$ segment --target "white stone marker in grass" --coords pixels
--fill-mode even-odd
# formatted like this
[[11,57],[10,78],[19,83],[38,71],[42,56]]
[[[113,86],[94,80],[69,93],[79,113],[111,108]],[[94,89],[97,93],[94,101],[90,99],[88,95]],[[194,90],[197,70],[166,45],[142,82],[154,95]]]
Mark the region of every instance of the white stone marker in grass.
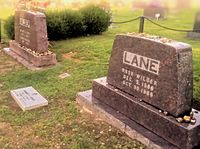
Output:
[[11,91],[11,95],[17,103],[21,108],[23,111],[28,110],[34,109],[40,107],[48,105],[48,101],[42,96],[32,87],[25,87],[27,88],[23,88],[14,90]]

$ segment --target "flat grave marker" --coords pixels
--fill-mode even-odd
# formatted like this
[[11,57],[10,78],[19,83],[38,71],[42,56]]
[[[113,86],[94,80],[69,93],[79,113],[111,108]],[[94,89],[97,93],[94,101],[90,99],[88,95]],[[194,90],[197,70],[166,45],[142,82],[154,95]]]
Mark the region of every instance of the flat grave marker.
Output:
[[70,74],[66,73],[62,73],[64,74],[60,74],[59,77],[61,79],[62,79],[66,78],[70,76]]
[[32,87],[25,87],[27,88],[23,88],[14,90],[11,91],[11,95],[13,98],[17,103],[23,111],[28,110],[34,109],[37,108],[48,105],[48,101],[42,96]]

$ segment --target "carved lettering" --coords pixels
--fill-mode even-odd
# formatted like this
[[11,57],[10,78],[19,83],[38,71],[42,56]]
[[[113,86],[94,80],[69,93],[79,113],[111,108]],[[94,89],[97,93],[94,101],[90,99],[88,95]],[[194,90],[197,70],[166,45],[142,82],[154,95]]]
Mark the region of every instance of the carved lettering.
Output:
[[159,73],[160,61],[156,60],[146,57],[136,54],[130,52],[124,51],[123,58],[123,63],[129,65],[140,69],[151,73],[156,74],[158,75]]

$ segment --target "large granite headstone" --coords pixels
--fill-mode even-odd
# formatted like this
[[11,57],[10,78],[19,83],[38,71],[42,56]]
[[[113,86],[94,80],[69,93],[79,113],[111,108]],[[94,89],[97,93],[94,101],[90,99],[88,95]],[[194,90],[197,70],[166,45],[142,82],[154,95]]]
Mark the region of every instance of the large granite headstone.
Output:
[[[174,145],[179,148],[190,149],[200,144],[200,124],[199,111],[195,110],[191,108],[191,102],[193,95],[192,52],[191,46],[185,43],[175,41],[160,37],[143,34],[130,33],[125,35],[126,34],[117,35],[114,42],[109,65],[108,76],[103,78],[95,79],[93,82],[92,92],[78,93],[78,100],[91,105],[96,104],[96,100],[103,104],[105,104],[126,116],[127,119],[130,119],[141,125],[146,129]],[[185,123],[181,123],[183,118]],[[127,124],[128,127],[132,124]]]
[[13,52],[24,58],[24,59],[32,64],[37,67],[41,67],[51,65],[55,65],[56,63],[56,55],[49,51],[48,50],[48,40],[47,33],[46,18],[44,14],[40,12],[31,11],[23,10],[17,10],[15,13],[15,40],[10,42],[10,47],[12,51],[10,52]]
[[149,18],[152,19],[158,19],[156,20],[160,19],[164,19],[165,17],[166,9],[162,4],[160,0],[152,0],[154,1],[149,1],[151,2],[147,5],[146,6],[144,9],[144,16]]
[[193,30],[193,32],[189,32],[187,35],[189,38],[194,39],[200,39],[200,11],[198,12],[197,13],[195,19]]
[[192,50],[190,45],[183,43],[172,41],[164,43],[157,37],[144,37],[128,35],[118,35],[115,40],[110,61],[108,74],[107,79],[108,83],[134,96],[143,100],[156,107],[168,112],[174,116],[178,116],[186,112],[191,110],[191,102],[193,93],[192,82]]

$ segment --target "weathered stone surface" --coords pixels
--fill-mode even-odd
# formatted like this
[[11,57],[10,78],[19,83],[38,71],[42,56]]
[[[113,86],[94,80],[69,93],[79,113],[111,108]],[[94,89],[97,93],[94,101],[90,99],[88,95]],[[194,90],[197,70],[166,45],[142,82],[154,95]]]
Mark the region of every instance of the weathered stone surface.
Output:
[[46,18],[44,14],[39,12],[35,12],[23,10],[17,10],[15,13],[15,41],[19,43],[21,45],[27,48],[37,52],[40,53],[46,52],[48,49],[47,26],[46,28]]
[[200,11],[198,12],[197,13],[195,19],[194,27],[193,28],[193,32],[189,32],[187,35],[187,37],[194,39],[200,39]]
[[23,88],[14,90],[11,91],[11,94],[14,99],[22,109],[22,110],[26,111],[24,110],[29,110],[43,106],[44,106],[48,105],[48,101],[42,96],[32,87],[25,87],[27,88]]
[[193,109],[194,113],[194,118],[196,118],[196,124],[180,123],[177,122],[175,117],[169,115],[169,116],[164,115],[164,114],[159,112],[159,109],[155,108],[155,107],[150,105],[145,102],[140,101],[140,98],[137,98],[133,99],[133,96],[115,88],[107,83],[106,78],[101,78],[100,79],[96,79],[93,83],[92,96],[102,102],[117,110],[129,118],[133,120],[149,130],[173,144],[179,148],[190,149],[196,146],[200,143],[200,112]]
[[80,108],[80,110],[84,111],[93,116],[99,120],[100,119],[117,128],[130,137],[130,138],[135,139],[139,141],[143,144],[147,146],[148,148],[157,149],[178,149],[177,147],[155,134],[150,131],[137,123],[126,116],[117,110],[109,106],[92,96],[92,90],[87,91],[78,93],[76,101],[78,104]]
[[14,41],[10,41],[10,51],[4,51],[8,54],[19,61],[21,63],[29,69],[34,70],[39,70],[43,67],[51,66],[57,64],[56,55],[49,51],[48,50],[48,39],[47,35],[46,18],[44,14],[43,13],[24,10],[17,10],[15,13],[15,39]]
[[120,35],[116,36],[114,43],[109,65],[108,77],[107,79],[108,83],[114,86],[131,95],[141,99],[150,104],[162,110],[166,111],[175,116],[178,116],[183,113],[191,110],[191,102],[193,94],[192,62],[192,50],[190,45],[183,43],[169,40],[153,36],[145,36],[142,34],[133,34],[129,35]]
[[[20,46],[19,45],[16,41],[10,41],[10,49],[14,52],[22,57],[26,60],[34,65],[34,66],[39,67],[54,65],[57,63],[56,56],[56,55],[52,53],[47,55],[39,56],[37,56],[30,52],[25,50],[25,49]],[[22,64],[22,61],[21,62]]]

